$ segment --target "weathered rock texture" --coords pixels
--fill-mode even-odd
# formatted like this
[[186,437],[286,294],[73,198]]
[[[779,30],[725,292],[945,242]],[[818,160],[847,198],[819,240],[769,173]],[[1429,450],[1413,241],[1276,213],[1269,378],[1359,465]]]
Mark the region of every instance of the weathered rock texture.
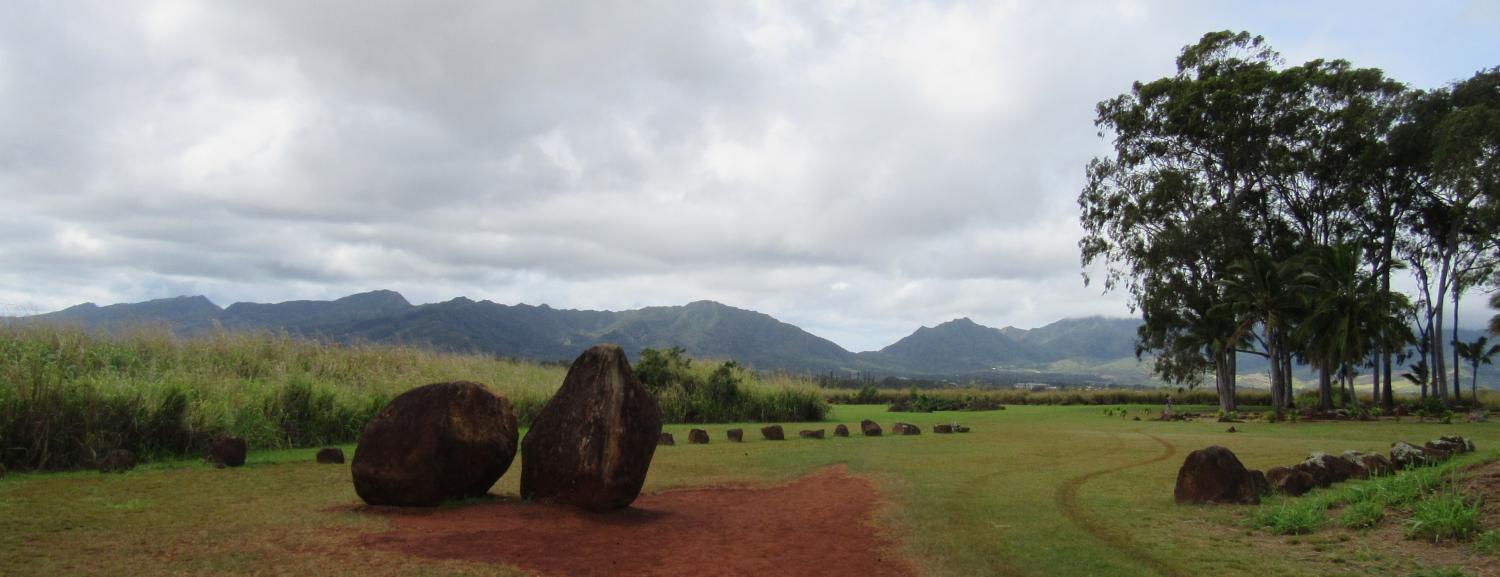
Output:
[[876,423],[870,420],[862,420],[861,425],[861,429],[864,436],[881,436],[882,432],[882,428]]
[[316,462],[322,464],[343,464],[345,461],[345,456],[342,450],[336,447],[328,447],[320,450],[316,455]]
[[107,473],[114,472],[121,473],[135,468],[137,463],[134,454],[128,450],[122,449],[113,449],[107,453],[103,459],[98,463],[98,470],[102,473]]
[[825,431],[821,428],[816,430],[803,430],[799,432],[799,436],[803,438],[821,439],[825,439]]
[[933,426],[933,432],[939,434],[950,434],[954,432],[953,425],[949,424],[940,424]]
[[662,446],[675,446],[675,438],[671,433],[663,432],[658,437],[657,445]]
[[729,441],[734,442],[743,442],[743,435],[744,433],[742,429],[737,428],[735,429],[731,429],[726,432],[727,437]]
[[708,444],[710,439],[706,430],[698,429],[692,429],[689,433],[688,442],[691,444]]
[[1290,496],[1300,496],[1310,491],[1317,486],[1316,481],[1307,472],[1287,467],[1274,467],[1265,472],[1266,479],[1272,489],[1279,493]]
[[843,424],[838,424],[834,429],[834,436],[839,437],[849,437],[849,430],[847,426]]
[[205,461],[220,468],[243,466],[246,460],[247,450],[246,442],[242,438],[234,437],[225,437],[212,442],[209,446]]
[[919,435],[922,431],[917,426],[905,423],[897,422],[892,426],[893,434],[900,435]]
[[1219,446],[1212,446],[1191,452],[1179,470],[1173,496],[1177,503],[1224,503],[1259,504],[1261,495],[1268,489],[1266,476],[1258,471],[1247,470],[1235,455],[1229,449]]
[[536,417],[522,444],[521,496],[526,499],[569,503],[599,513],[629,506],[639,494],[645,480],[662,427],[661,411],[650,393],[636,378],[621,347],[601,344],[586,351],[574,361],[561,388]]
[[772,425],[770,426],[762,427],[761,431],[763,436],[766,440],[780,441],[785,439],[784,429],[779,425]]
[[368,504],[402,506],[435,506],[446,500],[482,496],[508,469],[516,456],[517,428],[513,405],[508,400],[492,393],[482,384],[471,382],[449,382],[417,387],[396,397],[367,424],[358,441],[351,467],[356,493]]

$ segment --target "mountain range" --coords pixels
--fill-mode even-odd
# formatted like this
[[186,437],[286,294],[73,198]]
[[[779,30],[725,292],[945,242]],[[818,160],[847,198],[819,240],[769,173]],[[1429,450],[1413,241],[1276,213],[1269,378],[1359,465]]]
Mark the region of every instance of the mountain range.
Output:
[[[851,352],[830,341],[765,314],[709,301],[622,311],[573,310],[523,304],[508,305],[462,298],[415,306],[395,291],[379,290],[328,301],[291,301],[273,304],[239,303],[222,308],[200,295],[104,306],[87,303],[28,318],[81,324],[89,328],[108,329],[149,323],[166,325],[183,337],[223,330],[283,330],[298,336],[340,343],[394,343],[542,361],[568,361],[593,344],[608,342],[621,345],[634,359],[643,348],[683,347],[691,357],[735,360],[759,370],[920,377],[958,377],[1003,376],[1009,382],[1045,382],[1143,384],[1151,382],[1150,364],[1135,359],[1135,336],[1140,320],[1096,317],[1066,319],[1033,329],[987,327],[964,317],[921,329],[878,351]],[[1263,372],[1264,360],[1242,354],[1241,374]],[[1460,331],[1461,338],[1472,339],[1479,331]],[[1482,373],[1481,381],[1495,381]]]
[[93,328],[118,328],[146,323],[163,324],[185,337],[221,330],[283,330],[300,336],[344,343],[397,343],[546,361],[568,360],[593,343],[610,342],[621,345],[634,357],[643,348],[683,347],[692,357],[734,359],[757,369],[820,372],[867,372],[900,375],[961,375],[1003,369],[1041,370],[1062,360],[1089,367],[1135,357],[1133,341],[1138,320],[1097,318],[1068,319],[1035,329],[987,327],[963,318],[924,328],[878,351],[851,352],[830,341],[765,314],[709,301],[622,311],[569,310],[523,304],[508,305],[459,297],[445,302],[413,305],[397,292],[379,290],[328,301],[292,301],[272,304],[238,303],[222,308],[200,295],[104,306],[87,303],[30,318],[77,323]]

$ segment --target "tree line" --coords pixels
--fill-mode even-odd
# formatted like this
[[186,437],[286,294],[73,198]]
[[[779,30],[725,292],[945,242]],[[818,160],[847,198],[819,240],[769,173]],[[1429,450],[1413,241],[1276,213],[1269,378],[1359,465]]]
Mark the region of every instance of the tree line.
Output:
[[[1156,374],[1171,382],[1196,385],[1212,374],[1222,410],[1236,410],[1236,354],[1256,354],[1269,360],[1272,401],[1277,419],[1291,403],[1294,361],[1317,368],[1320,408],[1331,409],[1338,389],[1347,392],[1361,368],[1372,368],[1374,400],[1391,409],[1393,365],[1407,365],[1404,377],[1421,384],[1422,397],[1446,404],[1460,402],[1459,353],[1478,365],[1497,351],[1484,343],[1457,343],[1458,302],[1470,290],[1500,285],[1500,66],[1434,89],[1414,89],[1373,68],[1359,68],[1344,60],[1314,60],[1291,67],[1259,36],[1225,31],[1209,33],[1179,53],[1175,75],[1133,85],[1129,92],[1098,103],[1096,122],[1101,138],[1113,138],[1113,155],[1092,159],[1078,200],[1085,235],[1080,242],[1083,266],[1103,265],[1105,290],[1124,290],[1145,321],[1138,334],[1137,355],[1152,354]],[[1391,289],[1393,274],[1409,274],[1418,290],[1409,295]],[[1443,343],[1454,341],[1451,373]],[[1500,316],[1489,325],[1500,330]]]

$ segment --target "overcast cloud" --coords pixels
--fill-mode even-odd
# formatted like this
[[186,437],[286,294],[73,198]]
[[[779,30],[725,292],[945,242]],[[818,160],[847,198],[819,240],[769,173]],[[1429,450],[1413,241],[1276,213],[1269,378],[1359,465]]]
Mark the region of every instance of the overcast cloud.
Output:
[[[771,314],[855,350],[877,349],[916,329],[964,315],[991,326],[1038,326],[1069,315],[1129,315],[1123,296],[1082,285],[1075,200],[1088,159],[1109,151],[1092,126],[1094,103],[1128,90],[1131,82],[1169,75],[1178,49],[1211,29],[1243,29],[1262,34],[1293,63],[1324,56],[1376,67],[1416,87],[1432,87],[1500,63],[1500,3],[1411,3],[1011,2],[342,2],[0,1],[0,314],[50,311],[87,300],[103,304],[200,293],[221,304],[335,297],[384,287],[420,303],[462,297],[612,310],[710,299]],[[1475,322],[1486,313],[1472,297],[1464,311]]]

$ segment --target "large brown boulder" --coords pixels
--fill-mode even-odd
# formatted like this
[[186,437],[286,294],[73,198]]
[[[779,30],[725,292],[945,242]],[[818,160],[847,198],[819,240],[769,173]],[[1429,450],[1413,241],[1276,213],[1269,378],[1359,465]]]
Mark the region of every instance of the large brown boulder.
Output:
[[762,427],[761,430],[763,436],[766,440],[779,441],[785,439],[784,429],[779,425],[772,425],[770,426]]
[[736,428],[734,429],[730,429],[726,432],[728,440],[732,442],[743,442],[743,429]]
[[659,446],[675,446],[675,439],[672,433],[663,432],[659,434],[657,444]]
[[109,473],[111,472],[122,473],[135,468],[137,462],[135,456],[131,451],[123,449],[113,449],[107,453],[103,459],[99,461],[97,469],[102,473]]
[[514,409],[510,401],[494,394],[481,384],[472,382],[451,382],[426,385],[412,389],[391,400],[363,429],[352,460],[351,471],[356,492],[368,504],[399,506],[435,506],[446,500],[483,496],[508,469],[516,456],[517,427]]
[[1390,460],[1397,469],[1427,465],[1431,462],[1429,457],[1423,449],[1405,442],[1398,442],[1392,444],[1390,451]]
[[1307,493],[1318,485],[1312,476],[1303,471],[1287,467],[1273,467],[1265,472],[1265,476],[1270,487],[1278,493],[1290,496],[1300,496]]
[[933,426],[933,432],[937,434],[950,434],[954,432],[954,426],[950,424],[940,424]]
[[522,444],[521,496],[526,499],[569,503],[599,513],[629,506],[639,494],[645,480],[662,426],[661,412],[652,395],[635,376],[621,347],[601,344],[586,351],[574,361],[560,389],[536,417]]
[[900,422],[898,422],[893,425],[892,429],[894,435],[918,435],[922,432],[917,426]]
[[840,437],[849,437],[849,430],[847,426],[843,424],[838,424],[834,429],[833,436]]
[[316,462],[322,464],[343,464],[345,461],[345,456],[342,450],[336,447],[322,448],[316,455]]
[[218,468],[244,466],[248,449],[246,443],[242,438],[230,436],[218,439],[210,444],[204,460]]
[[1360,457],[1361,463],[1366,469],[1370,476],[1382,476],[1391,474],[1396,472],[1396,468],[1386,456],[1381,454],[1365,454]]
[[815,430],[805,430],[799,431],[799,436],[803,438],[820,439],[825,439],[825,430],[821,429],[817,429]]
[[1225,503],[1258,504],[1262,493],[1267,489],[1267,478],[1258,471],[1248,471],[1231,451],[1221,446],[1212,446],[1191,452],[1179,470],[1173,496],[1177,503]]
[[708,444],[710,439],[706,430],[700,429],[690,429],[688,440],[689,444]]
[[861,421],[861,429],[864,436],[881,436],[882,432],[882,428],[878,424],[873,421],[867,419]]

